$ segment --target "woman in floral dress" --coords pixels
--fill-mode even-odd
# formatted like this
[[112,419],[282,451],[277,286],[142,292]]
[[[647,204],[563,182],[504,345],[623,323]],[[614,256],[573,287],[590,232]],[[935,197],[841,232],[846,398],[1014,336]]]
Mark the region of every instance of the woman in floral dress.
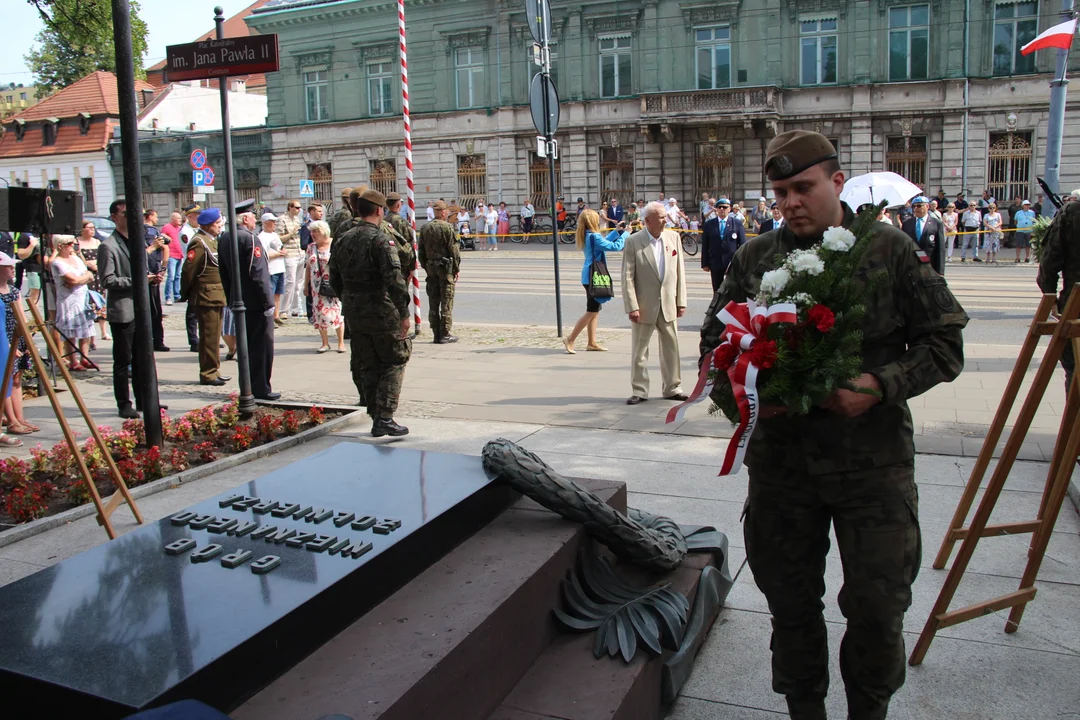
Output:
[[330,350],[328,332],[331,328],[335,330],[338,342],[337,353],[347,352],[344,343],[344,327],[341,309],[341,301],[338,297],[329,298],[322,295],[320,289],[329,286],[329,274],[328,267],[332,239],[328,224],[323,221],[316,221],[309,224],[312,241],[306,250],[306,284],[312,300],[312,309],[313,325],[320,332],[321,345],[317,352],[324,353]]
[[[23,409],[21,380],[22,372],[31,368],[31,359],[24,336],[20,337],[17,347],[10,347],[16,328],[16,320],[13,305],[21,302],[19,289],[14,285],[15,265],[12,259],[0,252],[0,303],[5,306],[4,329],[6,333],[8,352],[15,352],[17,356],[13,366],[12,385],[9,393],[5,394],[3,402],[4,415],[7,422],[8,434],[19,435],[39,431],[40,427],[26,421]],[[12,443],[0,440],[0,445],[12,445]]]
[[94,277],[78,254],[74,252],[76,237],[68,235],[53,236],[57,254],[50,265],[57,291],[56,329],[66,337],[68,365],[70,370],[77,371],[97,368],[87,357],[90,351],[90,340],[94,334],[94,314],[91,308],[87,285]]
[[[96,235],[94,222],[84,219],[82,226],[82,231],[78,239],[78,251],[89,271],[93,273],[94,277],[88,285],[89,289],[104,298],[105,292],[98,279],[97,256],[101,242]],[[106,308],[103,303],[97,310],[96,319],[101,336],[103,340],[111,340],[108,334],[108,328],[106,320]],[[91,350],[96,349],[95,339],[91,337]]]

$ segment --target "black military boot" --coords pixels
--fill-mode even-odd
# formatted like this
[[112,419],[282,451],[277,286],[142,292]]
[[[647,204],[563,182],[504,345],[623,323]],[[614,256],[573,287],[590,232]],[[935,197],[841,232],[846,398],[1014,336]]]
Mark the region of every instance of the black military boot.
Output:
[[388,435],[394,437],[407,435],[410,432],[408,428],[397,423],[391,418],[378,418],[373,421],[372,434],[373,437],[380,437]]
[[786,697],[787,703],[791,720],[827,720],[827,715],[825,707],[825,702],[823,698],[798,698]]

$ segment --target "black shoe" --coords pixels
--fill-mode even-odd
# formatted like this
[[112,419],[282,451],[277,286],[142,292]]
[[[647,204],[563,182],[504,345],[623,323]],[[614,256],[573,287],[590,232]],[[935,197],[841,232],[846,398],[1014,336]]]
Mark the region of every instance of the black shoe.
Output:
[[458,337],[451,335],[442,336],[433,342],[440,344],[447,344],[454,343],[458,342]]
[[681,402],[688,400],[688,396],[684,393],[677,393],[669,396],[665,396],[664,399],[676,401]]
[[388,435],[393,436],[403,436],[409,434],[409,429],[393,421],[393,419],[376,419],[373,423],[372,431],[371,432],[373,437],[380,437]]
[[270,392],[263,396],[256,396],[256,399],[270,401],[275,401],[281,399],[281,393],[277,392]]
[[627,399],[626,404],[629,405],[634,405],[645,402],[649,399],[647,398],[634,395]]
[[192,352],[199,352],[199,348],[198,344],[191,344],[188,349]]
[[225,349],[226,347],[227,346],[223,343],[219,343],[219,349]]
[[159,345],[154,347],[154,351],[157,352],[169,352],[170,348],[166,346],[162,345]]
[[200,385],[215,386],[224,386],[226,383],[226,379],[219,377],[214,379],[206,381],[207,380],[200,380]]
[[225,359],[226,361],[230,361],[234,359],[235,355],[235,351],[233,351],[226,354]]
[[118,413],[119,417],[126,419],[139,419],[140,417],[139,413],[129,405],[120,407]]

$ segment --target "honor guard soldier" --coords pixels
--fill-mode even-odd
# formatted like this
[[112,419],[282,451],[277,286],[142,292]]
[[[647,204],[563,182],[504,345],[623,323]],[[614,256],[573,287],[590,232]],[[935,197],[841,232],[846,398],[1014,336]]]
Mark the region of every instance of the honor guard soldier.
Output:
[[353,209],[356,219],[352,229],[336,241],[328,265],[331,287],[342,300],[343,312],[351,328],[352,355],[359,361],[353,364],[353,378],[367,404],[367,410],[373,421],[372,432],[373,437],[407,435],[409,429],[396,423],[392,417],[397,409],[405,367],[411,355],[412,343],[408,338],[410,301],[407,283],[402,275],[395,240],[382,229],[386,197],[374,190],[366,190],[355,202]]
[[[861,375],[851,381],[852,389],[837,389],[806,415],[788,414],[785,408],[763,406],[745,455],[749,481],[743,528],[748,562],[772,613],[772,689],[786,696],[790,717],[796,720],[825,720],[829,676],[828,633],[823,615],[824,575],[832,527],[845,573],[838,606],[848,622],[838,656],[851,720],[885,719],[891,696],[904,684],[906,665],[902,623],[921,561],[912,418],[906,401],[958,376],[964,365],[962,332],[969,319],[928,257],[903,231],[885,223],[873,223],[872,237],[853,277],[868,286],[862,325]],[[746,241],[735,253],[727,273],[706,314],[701,333],[702,356],[718,347],[724,326],[717,315],[730,302],[743,303],[758,295],[763,275],[794,250],[814,248],[829,227],[851,227],[856,215],[839,198],[845,179],[832,143],[820,133],[797,130],[780,134],[769,143],[764,166],[785,221],[782,227]]]
[[451,334],[454,291],[460,268],[460,254],[458,238],[453,226],[447,220],[449,210],[446,202],[438,201],[434,206],[436,220],[426,224],[421,231],[418,251],[419,261],[426,273],[426,288],[429,305],[429,321],[434,338],[434,343],[441,344],[457,342],[457,338]]
[[219,347],[221,336],[223,311],[227,302],[221,280],[218,256],[218,238],[224,225],[220,210],[210,207],[200,212],[197,221],[199,229],[191,239],[182,272],[181,283],[181,299],[195,306],[198,329],[198,342],[200,373],[200,384],[222,386],[231,378],[220,375],[220,360]]
[[345,188],[341,194],[341,205],[328,222],[332,234],[332,238],[336,239],[344,235],[351,226],[353,217],[350,207],[350,194],[354,188]]
[[412,227],[407,219],[401,215],[402,201],[400,194],[393,192],[387,195],[387,221],[403,242],[396,242],[402,273],[407,279],[415,270],[416,261],[414,251]]
[[281,393],[273,392],[270,383],[274,353],[274,298],[268,263],[262,243],[255,236],[257,224],[253,209],[254,199],[236,205],[238,260],[234,259],[232,247],[227,234],[222,234],[219,255],[222,274],[221,278],[225,293],[231,306],[236,299],[237,289],[232,286],[234,265],[239,265],[240,284],[239,295],[245,307],[244,317],[247,334],[248,360],[252,393],[255,398],[263,400],[278,400]]

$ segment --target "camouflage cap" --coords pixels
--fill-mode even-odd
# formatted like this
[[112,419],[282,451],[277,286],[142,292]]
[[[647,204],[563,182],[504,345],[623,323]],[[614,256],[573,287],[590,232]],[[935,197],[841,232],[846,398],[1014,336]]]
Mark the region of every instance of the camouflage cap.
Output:
[[823,161],[838,158],[835,149],[830,141],[820,133],[802,130],[793,130],[778,135],[768,145],[764,168],[769,180],[780,180],[792,177]]
[[388,198],[379,191],[373,189],[366,189],[359,197],[378,206],[385,206]]
[[448,205],[444,201],[440,200],[434,203],[433,209],[437,211],[446,210],[448,209]]
[[392,192],[386,195],[386,199],[387,203],[397,202],[403,200],[400,194],[396,192]]

